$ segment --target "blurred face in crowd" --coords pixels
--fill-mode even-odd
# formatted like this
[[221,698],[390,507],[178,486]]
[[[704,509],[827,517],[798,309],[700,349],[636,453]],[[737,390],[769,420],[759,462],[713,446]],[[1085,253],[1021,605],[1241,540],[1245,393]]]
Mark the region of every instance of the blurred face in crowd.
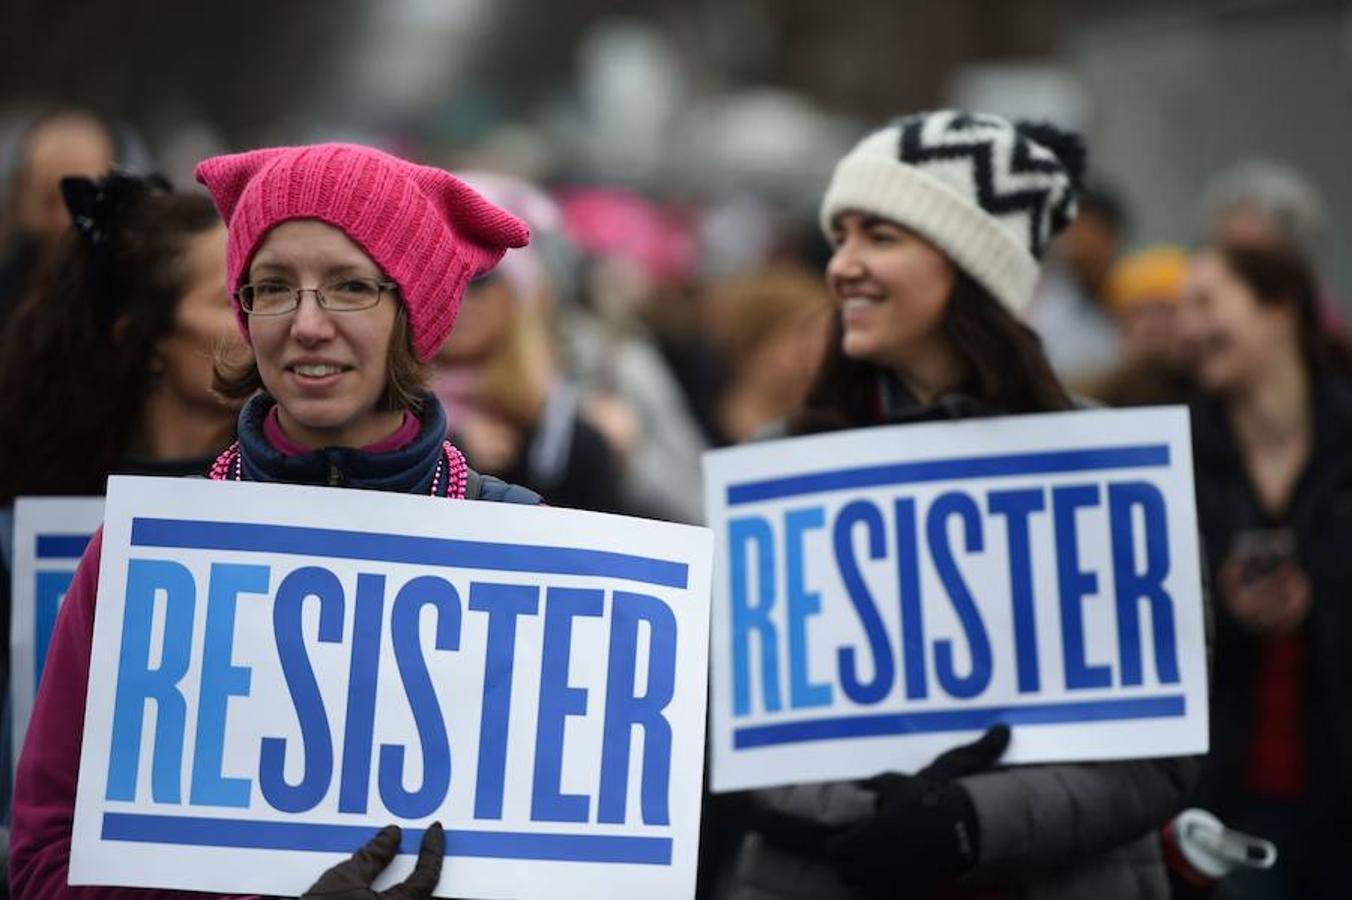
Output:
[[1178,315],[1177,304],[1168,299],[1139,301],[1129,309],[1118,314],[1117,319],[1118,330],[1122,338],[1124,358],[1134,360],[1144,360],[1171,365],[1180,363],[1182,351],[1177,325]]
[[[397,430],[403,413],[379,407],[388,379],[388,360],[398,312],[398,294],[386,290],[375,306],[353,311],[333,311],[320,306],[313,292],[303,294],[298,309],[277,316],[249,315],[248,327],[261,379],[278,404],[281,425],[290,438],[309,447],[360,447],[375,443]],[[298,220],[282,223],[268,234],[251,262],[248,279],[252,283],[270,282],[308,290],[352,279],[386,280],[380,268],[361,248],[337,228],[316,220]]]
[[23,164],[16,183],[14,201],[15,220],[19,232],[45,242],[57,239],[70,227],[70,219],[60,191],[60,180],[67,176],[97,177],[107,172],[113,163],[114,150],[111,138],[96,120],[82,115],[58,116],[39,125],[25,140]]
[[1195,375],[1204,389],[1218,392],[1244,388],[1259,381],[1280,353],[1299,351],[1298,323],[1290,305],[1264,303],[1226,264],[1222,256],[1214,251],[1202,251],[1192,260],[1179,317],[1180,332],[1186,354],[1192,361]]
[[471,283],[466,291],[453,328],[439,355],[441,361],[451,363],[475,363],[485,361],[506,338],[516,315],[516,299],[508,280],[498,274],[490,274]]
[[832,242],[836,248],[827,266],[827,281],[839,309],[843,330],[843,351],[848,357],[898,369],[906,369],[911,362],[948,345],[940,326],[957,274],[945,255],[922,237],[887,219],[859,212],[844,212],[832,225]]
[[1292,246],[1292,240],[1289,234],[1290,226],[1284,226],[1271,212],[1252,204],[1239,204],[1228,210],[1215,221],[1212,233],[1214,242],[1241,248],[1276,249]]
[[755,370],[764,382],[776,385],[791,401],[788,407],[795,408],[807,393],[814,379],[830,339],[829,319],[818,311],[801,314],[768,334],[754,349],[751,356],[744,364],[746,368]]
[[1277,242],[1275,234],[1276,229],[1268,216],[1258,209],[1244,206],[1240,206],[1227,212],[1215,224],[1214,235],[1217,242],[1239,246],[1252,246],[1265,247]]
[[1117,227],[1108,217],[1085,209],[1058,238],[1058,248],[1079,281],[1086,289],[1095,295],[1099,293],[1120,249],[1120,235]]
[[162,367],[160,384],[186,405],[225,408],[226,403],[211,389],[215,352],[223,344],[240,340],[224,277],[226,261],[226,229],[221,226],[191,238],[186,243],[180,263],[184,271],[184,292],[178,305],[173,331],[158,344],[157,351]]

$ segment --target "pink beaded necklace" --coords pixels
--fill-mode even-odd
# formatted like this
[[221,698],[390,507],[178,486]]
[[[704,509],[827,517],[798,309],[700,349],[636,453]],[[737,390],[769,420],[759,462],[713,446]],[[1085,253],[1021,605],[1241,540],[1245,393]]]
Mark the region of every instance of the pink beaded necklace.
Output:
[[[464,499],[468,478],[468,465],[462,452],[448,440],[443,442],[443,452],[439,456],[429,492],[431,496],[442,496],[452,499]],[[218,481],[227,480],[242,481],[242,458],[237,441],[219,455],[210,469],[209,478]],[[443,471],[448,471],[445,493],[438,491]]]

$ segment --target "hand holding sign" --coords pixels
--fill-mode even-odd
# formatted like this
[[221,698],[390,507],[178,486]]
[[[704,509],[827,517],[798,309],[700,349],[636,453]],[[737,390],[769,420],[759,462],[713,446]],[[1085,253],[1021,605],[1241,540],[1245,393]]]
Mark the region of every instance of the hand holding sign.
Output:
[[1001,725],[991,728],[978,741],[949,750],[914,776],[888,772],[864,782],[877,796],[877,813],[827,843],[827,852],[847,882],[869,897],[893,897],[956,877],[974,865],[979,857],[979,828],[970,797],[953,779],[983,771],[993,766],[1009,745],[1010,729]]
[[444,830],[438,821],[427,829],[422,840],[418,861],[411,875],[405,881],[377,894],[370,885],[388,866],[398,852],[402,835],[398,825],[388,825],[348,860],[331,868],[302,896],[301,900],[423,900],[430,897],[439,880],[444,854]]

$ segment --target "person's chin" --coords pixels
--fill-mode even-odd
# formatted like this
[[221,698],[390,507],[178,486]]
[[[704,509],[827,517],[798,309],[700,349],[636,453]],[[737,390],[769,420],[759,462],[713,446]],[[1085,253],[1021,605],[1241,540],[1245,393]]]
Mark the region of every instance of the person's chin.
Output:
[[304,428],[318,430],[331,430],[342,427],[353,418],[351,404],[330,398],[319,399],[302,397],[280,400],[289,417],[297,424]]
[[1235,387],[1235,380],[1227,367],[1216,364],[1209,364],[1205,362],[1194,367],[1193,372],[1197,384],[1205,391],[1211,393],[1222,393],[1230,390]]
[[862,334],[846,332],[842,341],[841,349],[845,356],[853,360],[878,364],[881,355],[879,343],[867,334]]

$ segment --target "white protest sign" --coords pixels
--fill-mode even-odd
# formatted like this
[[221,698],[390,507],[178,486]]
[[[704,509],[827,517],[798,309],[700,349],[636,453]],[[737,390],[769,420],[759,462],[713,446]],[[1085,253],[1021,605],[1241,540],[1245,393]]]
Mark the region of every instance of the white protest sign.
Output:
[[379,885],[408,875],[424,826],[439,820],[447,829],[447,857],[438,896],[493,898],[691,897],[694,887],[704,750],[711,533],[707,529],[558,509],[299,486],[114,477],[109,490],[70,872],[70,882],[293,896],[390,821],[405,827],[404,851]]
[[1014,738],[1002,761],[1013,763],[1113,759],[1199,753],[1207,749],[1207,673],[1189,423],[1183,408],[1089,411],[873,428],[769,442],[711,452],[705,455],[706,507],[716,537],[711,690],[712,787],[718,791],[916,771],[946,749],[973,739],[994,723],[1009,723]]
[[103,497],[20,497],[15,503],[14,540],[11,580],[10,686],[13,708],[12,763],[17,766],[57,613],[88,541],[103,520]]

